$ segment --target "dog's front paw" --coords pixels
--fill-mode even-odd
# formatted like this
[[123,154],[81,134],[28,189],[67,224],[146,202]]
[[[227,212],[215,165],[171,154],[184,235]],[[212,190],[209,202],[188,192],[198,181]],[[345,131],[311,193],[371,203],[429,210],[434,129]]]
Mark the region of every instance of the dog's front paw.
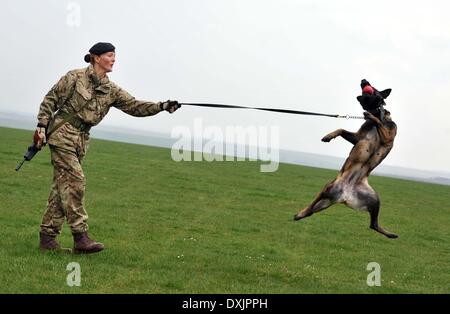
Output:
[[330,142],[333,138],[334,140],[334,136],[331,134],[329,134],[325,136],[320,140],[323,142]]
[[368,120],[372,120],[376,117],[371,113],[366,111],[366,112],[363,113],[364,117],[364,119]]

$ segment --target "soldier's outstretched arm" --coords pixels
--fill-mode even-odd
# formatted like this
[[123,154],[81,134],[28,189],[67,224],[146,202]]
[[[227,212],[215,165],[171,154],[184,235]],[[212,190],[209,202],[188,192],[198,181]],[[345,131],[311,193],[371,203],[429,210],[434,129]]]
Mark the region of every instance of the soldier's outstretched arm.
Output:
[[115,100],[112,106],[132,116],[141,117],[154,115],[164,110],[166,110],[172,113],[181,106],[176,101],[154,102],[149,101],[137,100],[131,95],[128,92],[114,84],[113,87]]

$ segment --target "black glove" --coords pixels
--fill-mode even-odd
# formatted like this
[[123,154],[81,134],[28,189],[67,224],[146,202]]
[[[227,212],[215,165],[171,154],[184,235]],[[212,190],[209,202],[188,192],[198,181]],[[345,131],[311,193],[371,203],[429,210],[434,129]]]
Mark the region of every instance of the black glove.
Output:
[[178,103],[178,101],[167,100],[166,102],[161,103],[160,107],[161,107],[162,110],[165,110],[169,112],[169,113],[173,113],[174,112],[182,106]]

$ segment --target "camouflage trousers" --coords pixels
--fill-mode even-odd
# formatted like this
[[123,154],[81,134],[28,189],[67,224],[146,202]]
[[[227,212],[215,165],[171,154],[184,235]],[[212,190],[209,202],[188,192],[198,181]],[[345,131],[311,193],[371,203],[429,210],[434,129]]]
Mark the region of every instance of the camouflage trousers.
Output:
[[88,227],[87,223],[88,215],[85,209],[84,203],[84,199],[86,180],[81,166],[81,162],[85,153],[85,145],[81,145],[81,150],[77,149],[75,152],[50,145],[51,157],[52,164],[54,168],[53,181],[47,204],[47,208],[42,219],[41,232],[53,236],[59,235],[66,218],[73,234],[87,231]]

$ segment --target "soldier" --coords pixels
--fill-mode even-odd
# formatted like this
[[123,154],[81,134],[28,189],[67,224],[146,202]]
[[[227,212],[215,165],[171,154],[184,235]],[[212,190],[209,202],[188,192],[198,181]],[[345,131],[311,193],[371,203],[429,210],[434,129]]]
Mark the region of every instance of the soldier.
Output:
[[96,43],[83,59],[91,65],[85,68],[70,71],[59,80],[46,95],[40,106],[37,129],[34,134],[34,142],[37,148],[41,148],[48,142],[51,154],[51,159],[54,170],[53,182],[40,229],[40,250],[56,250],[60,248],[55,238],[60,234],[64,220],[68,220],[74,240],[74,253],[94,253],[103,250],[104,245],[89,238],[87,221],[88,217],[84,204],[85,180],[81,164],[89,143],[89,130],[103,119],[112,106],[130,115],[141,117],[154,115],[164,110],[172,113],[182,106],[176,101],[154,102],[137,100],[127,92],[108,79],[107,73],[112,71],[115,60],[115,47],[109,43]]

